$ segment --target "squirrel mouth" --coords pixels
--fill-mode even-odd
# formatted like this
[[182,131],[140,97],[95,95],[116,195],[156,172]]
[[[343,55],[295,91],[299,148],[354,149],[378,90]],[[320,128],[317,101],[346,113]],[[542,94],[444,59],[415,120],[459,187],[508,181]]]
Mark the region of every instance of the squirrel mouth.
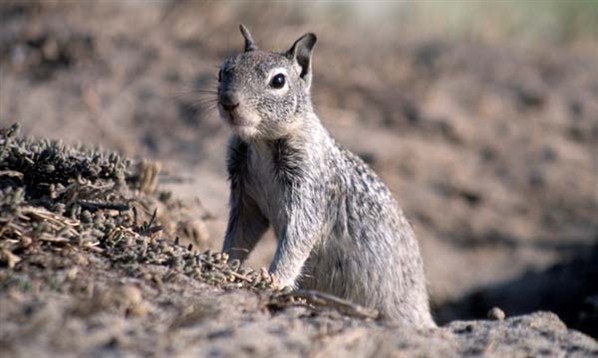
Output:
[[232,127],[253,127],[254,125],[252,122],[239,115],[236,113],[236,109],[231,111],[223,111],[224,116],[227,123]]
[[238,109],[234,109],[230,111],[224,110],[221,111],[221,116],[233,132],[234,133],[244,138],[249,138],[254,137],[258,133],[256,121],[252,121],[252,116],[247,116],[244,112],[239,113]]

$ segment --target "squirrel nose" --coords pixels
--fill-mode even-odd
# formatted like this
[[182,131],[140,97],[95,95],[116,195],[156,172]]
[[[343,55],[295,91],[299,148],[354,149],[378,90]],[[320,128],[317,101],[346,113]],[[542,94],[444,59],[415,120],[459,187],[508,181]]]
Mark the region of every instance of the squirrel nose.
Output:
[[231,111],[235,109],[239,104],[240,102],[239,98],[235,93],[230,91],[226,91],[226,92],[221,93],[219,97],[219,102],[222,107],[227,111]]

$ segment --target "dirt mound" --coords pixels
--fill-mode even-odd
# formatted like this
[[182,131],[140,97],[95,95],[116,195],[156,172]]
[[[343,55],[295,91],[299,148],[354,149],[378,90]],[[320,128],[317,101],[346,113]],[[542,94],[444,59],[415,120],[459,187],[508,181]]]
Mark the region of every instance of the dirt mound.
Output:
[[[22,260],[18,255],[29,256],[56,251],[70,253],[89,251],[103,254],[112,264],[130,265],[130,269],[143,264],[164,265],[195,278],[210,282],[237,287],[268,288],[271,282],[271,278],[244,267],[238,262],[227,265],[226,254],[193,251],[193,243],[185,247],[180,246],[181,237],[171,238],[160,223],[164,218],[157,218],[157,211],[178,204],[165,193],[154,193],[157,177],[157,168],[149,162],[136,163],[115,154],[84,148],[73,148],[54,141],[23,139],[16,137],[18,125],[0,130],[0,176],[1,208],[0,225],[4,263],[11,269]],[[141,221],[141,216],[146,216],[152,213],[148,220]]]
[[[166,220],[155,213],[174,203],[139,170],[148,167],[112,153],[66,146],[53,141],[24,139],[15,136],[17,126],[0,130],[0,187],[2,191],[0,223],[0,321],[0,352],[5,356],[34,356],[42,354],[93,355],[148,354],[167,355],[324,355],[345,353],[349,356],[410,354],[444,356],[448,354],[501,356],[505,355],[556,355],[566,353],[580,356],[598,354],[598,342],[569,329],[554,314],[540,313],[497,321],[454,322],[443,328],[420,331],[374,320],[375,313],[341,300],[313,292],[276,291],[268,274],[233,263],[227,265],[225,254],[208,251],[201,253],[165,232]],[[147,220],[140,223],[141,207]]]

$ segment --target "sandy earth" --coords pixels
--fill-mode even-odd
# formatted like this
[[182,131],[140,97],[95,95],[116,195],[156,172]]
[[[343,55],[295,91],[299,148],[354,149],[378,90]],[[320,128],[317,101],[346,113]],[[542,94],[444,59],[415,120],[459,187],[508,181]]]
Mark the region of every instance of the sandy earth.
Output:
[[[263,355],[277,354],[326,356],[343,352],[360,356],[389,354],[525,356],[529,355],[598,354],[596,341],[564,326],[598,337],[598,194],[598,71],[595,62],[598,45],[592,41],[574,45],[534,44],[427,36],[351,26],[347,19],[326,20],[282,6],[237,7],[195,2],[146,4],[108,1],[80,6],[61,3],[4,6],[0,8],[0,128],[19,121],[24,135],[100,146],[137,158],[145,157],[161,163],[160,190],[170,191],[186,207],[173,217],[166,209],[157,213],[161,222],[184,222],[191,234],[182,236],[200,250],[220,248],[226,217],[227,192],[223,156],[228,131],[215,114],[212,94],[200,91],[215,90],[217,67],[226,55],[240,50],[241,41],[236,24],[245,21],[262,47],[284,50],[304,31],[315,31],[320,38],[314,56],[314,101],[317,112],[336,139],[368,161],[392,189],[414,226],[423,251],[435,317],[445,328],[425,333],[344,316],[332,310],[316,311],[309,307],[271,308],[269,294],[243,290],[226,290],[180,274],[160,288],[144,275],[130,275],[125,268],[94,252],[78,252],[89,264],[61,262],[60,254],[45,252],[51,263],[39,268],[29,257],[13,268],[0,267],[2,275],[37,282],[39,289],[25,292],[0,286],[2,323],[0,342],[4,351],[23,356],[42,352],[96,355],[144,354]],[[268,265],[275,241],[269,236],[248,262],[255,268]],[[503,321],[448,322],[458,319],[484,319],[492,306],[499,306],[510,316],[528,314]],[[69,283],[68,270],[73,264],[84,277],[92,277],[99,291]],[[96,310],[72,313],[102,290],[113,299]],[[164,277],[166,268],[150,266],[146,269]],[[138,315],[127,312],[135,305],[145,306]],[[48,289],[58,283],[66,285],[60,290]]]

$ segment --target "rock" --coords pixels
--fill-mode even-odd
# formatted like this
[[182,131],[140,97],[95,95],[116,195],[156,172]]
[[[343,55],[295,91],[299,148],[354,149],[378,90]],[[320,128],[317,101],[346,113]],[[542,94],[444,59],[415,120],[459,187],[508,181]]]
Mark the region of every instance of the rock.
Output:
[[504,320],[506,315],[505,314],[501,309],[497,307],[493,307],[488,313],[487,315],[490,320],[500,321]]

